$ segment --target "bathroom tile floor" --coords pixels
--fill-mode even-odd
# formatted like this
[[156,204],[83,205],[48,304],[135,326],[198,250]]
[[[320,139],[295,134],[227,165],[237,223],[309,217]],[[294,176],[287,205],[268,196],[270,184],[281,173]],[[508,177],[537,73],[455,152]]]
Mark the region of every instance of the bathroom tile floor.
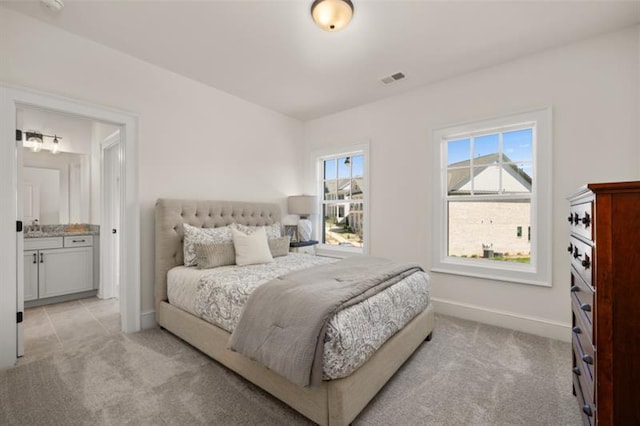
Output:
[[21,361],[27,361],[56,351],[67,345],[78,343],[85,339],[119,333],[120,329],[120,322],[119,303],[118,299],[100,299],[94,297],[26,309],[23,329],[25,354]]

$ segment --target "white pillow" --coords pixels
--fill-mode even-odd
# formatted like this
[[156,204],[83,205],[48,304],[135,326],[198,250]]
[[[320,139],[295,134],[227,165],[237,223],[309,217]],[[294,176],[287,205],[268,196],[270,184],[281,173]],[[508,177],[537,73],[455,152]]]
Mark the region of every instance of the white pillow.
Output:
[[203,228],[195,227],[185,223],[183,224],[184,236],[183,244],[184,264],[186,266],[192,266],[197,265],[196,244],[225,243],[231,243],[232,239],[231,228],[228,226],[213,228]]
[[235,256],[236,264],[242,266],[247,265],[269,263],[274,261],[269,247],[266,232],[264,228],[259,228],[250,234],[246,234],[234,228],[231,228],[236,257]]

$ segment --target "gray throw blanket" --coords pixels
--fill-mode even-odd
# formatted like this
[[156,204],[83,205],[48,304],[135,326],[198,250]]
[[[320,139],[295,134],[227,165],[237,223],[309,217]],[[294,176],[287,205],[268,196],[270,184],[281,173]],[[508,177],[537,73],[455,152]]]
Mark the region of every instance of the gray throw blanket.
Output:
[[229,345],[230,349],[258,362],[300,386],[318,386],[322,378],[324,340],[327,323],[335,313],[376,294],[423,268],[413,264],[402,264],[386,259],[370,257],[352,257],[333,264],[318,266],[284,275],[260,286],[253,291],[244,308],[239,322],[231,336]]

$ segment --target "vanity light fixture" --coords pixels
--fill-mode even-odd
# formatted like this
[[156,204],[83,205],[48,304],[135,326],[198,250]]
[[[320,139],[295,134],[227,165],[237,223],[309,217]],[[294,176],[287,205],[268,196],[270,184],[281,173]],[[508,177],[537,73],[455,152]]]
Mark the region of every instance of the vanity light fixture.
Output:
[[345,27],[351,20],[353,15],[354,9],[353,3],[349,0],[315,0],[311,6],[311,14],[316,24],[321,28],[326,31],[332,32],[337,31]]
[[59,152],[59,142],[57,136],[58,135],[54,135],[53,144],[51,149],[51,153],[54,154],[58,154]]
[[31,151],[34,152],[40,152],[43,146],[43,135],[39,133],[27,132],[26,133],[26,141],[30,143],[31,143]]
[[[45,135],[41,133],[35,132],[25,132],[17,131],[16,134],[17,140],[23,140],[23,145],[30,147],[32,152],[39,152],[43,149],[47,149],[51,151],[51,153],[56,154],[60,152],[60,147],[59,142],[62,138],[55,135]],[[45,146],[44,141],[45,136],[53,139],[51,146]],[[24,134],[24,139],[21,139],[22,134]]]

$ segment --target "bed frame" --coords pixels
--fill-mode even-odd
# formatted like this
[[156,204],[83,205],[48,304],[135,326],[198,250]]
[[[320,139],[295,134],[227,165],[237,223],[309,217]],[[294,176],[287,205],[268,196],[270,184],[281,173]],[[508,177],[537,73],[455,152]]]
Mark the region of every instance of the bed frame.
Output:
[[348,425],[361,411],[400,367],[425,340],[429,340],[434,326],[434,311],[431,305],[391,338],[362,366],[348,377],[329,381],[323,381],[320,387],[313,388],[296,385],[258,363],[239,354],[226,349],[230,334],[224,330],[167,303],[167,273],[171,268],[183,264],[183,240],[182,223],[207,228],[223,226],[236,222],[247,225],[269,225],[280,220],[280,208],[277,204],[240,202],[160,199],[156,202],[155,219],[155,285],[156,317],[159,325],[194,346],[214,359],[279,399],[318,424],[336,426]]

